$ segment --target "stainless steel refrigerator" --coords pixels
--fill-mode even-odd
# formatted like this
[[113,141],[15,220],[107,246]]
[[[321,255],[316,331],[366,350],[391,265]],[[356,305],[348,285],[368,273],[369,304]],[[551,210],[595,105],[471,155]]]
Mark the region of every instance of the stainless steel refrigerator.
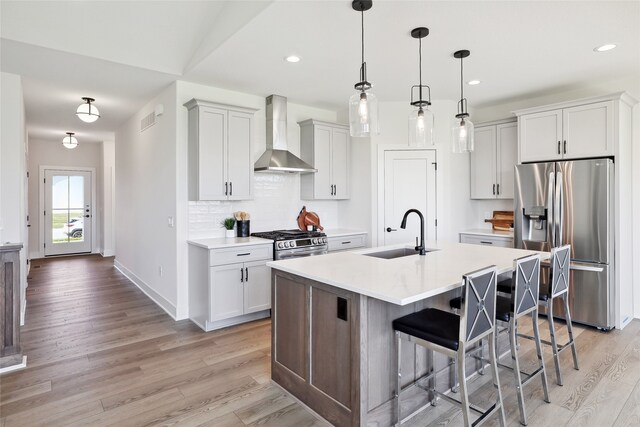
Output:
[[[610,158],[597,159],[524,164],[516,166],[515,172],[514,221],[514,243],[517,248],[548,251],[553,247],[570,244],[572,264],[570,274],[569,305],[573,321],[609,330],[614,327],[614,231],[613,216],[614,163]],[[553,311],[559,317],[564,317],[564,308],[557,300]],[[542,273],[541,278],[543,289],[549,275]]]

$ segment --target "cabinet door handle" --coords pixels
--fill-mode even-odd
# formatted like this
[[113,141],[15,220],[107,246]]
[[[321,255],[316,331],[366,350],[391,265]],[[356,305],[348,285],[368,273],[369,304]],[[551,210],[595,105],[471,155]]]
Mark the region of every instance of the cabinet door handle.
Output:
[[334,195],[337,195],[337,185],[334,185]]
[[247,281],[247,283],[249,279],[248,272],[248,267],[245,267],[245,281]]
[[246,256],[251,255],[250,251],[249,253],[238,253],[237,256]]
[[225,196],[229,195],[228,194],[228,182],[225,182]]
[[497,191],[497,195],[500,195],[500,185],[498,184],[496,185]]
[[353,242],[349,241],[344,241],[340,243],[344,245],[345,244],[350,244]]
[[240,268],[241,276],[241,282],[244,282],[244,272],[242,267]]
[[563,145],[564,143],[563,151],[565,155],[567,152],[567,142],[565,139]]
[[490,241],[480,241],[481,244],[487,244],[491,245],[494,243]]
[[492,191],[493,195],[496,195],[496,186],[497,185],[493,184],[493,189]]
[[232,181],[231,183],[230,181],[229,185],[230,189],[230,194],[228,195],[232,195],[233,193]]
[[558,141],[557,150],[557,154],[561,154],[561,141]]

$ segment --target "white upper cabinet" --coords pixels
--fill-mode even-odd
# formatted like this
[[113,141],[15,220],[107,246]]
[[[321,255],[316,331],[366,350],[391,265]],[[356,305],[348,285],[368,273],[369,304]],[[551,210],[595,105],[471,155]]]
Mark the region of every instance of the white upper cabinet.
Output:
[[189,111],[189,200],[243,200],[252,198],[253,163],[251,153],[253,134],[254,109],[212,103],[207,101],[193,99],[185,104]]
[[475,146],[470,156],[470,193],[472,199],[513,199],[513,172],[517,159],[517,126],[515,122],[510,123],[477,125],[474,138]]
[[603,101],[581,105],[571,106],[538,112],[516,112],[518,115],[520,162],[549,161],[564,159],[573,159],[610,156],[614,156],[614,101]]
[[346,199],[350,198],[349,189],[350,139],[348,126],[318,121],[310,119],[299,123],[301,135],[301,159],[315,167],[317,173],[301,174],[301,198],[305,200],[313,200],[326,199],[331,200]]

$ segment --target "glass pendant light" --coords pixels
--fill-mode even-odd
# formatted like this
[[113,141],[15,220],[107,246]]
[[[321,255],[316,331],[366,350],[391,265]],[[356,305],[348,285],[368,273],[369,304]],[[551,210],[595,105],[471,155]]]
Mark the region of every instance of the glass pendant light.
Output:
[[[429,29],[425,27],[420,27],[411,30],[411,37],[419,39],[419,85],[412,86],[411,91],[411,106],[417,107],[409,114],[409,146],[416,146],[434,145],[433,135],[434,121],[434,114],[427,108],[431,105],[430,96],[430,86],[422,84],[422,38],[426,37],[429,33]],[[414,94],[416,87],[418,90],[418,100],[414,101]],[[427,100],[423,98],[423,89],[427,89]]]
[[372,6],[372,0],[354,0],[352,3],[352,8],[357,11],[361,12],[361,43],[362,61],[360,71],[360,81],[354,85],[356,93],[351,96],[349,102],[349,110],[350,132],[351,136],[358,137],[368,137],[373,134],[379,134],[378,121],[378,106],[377,97],[370,90],[372,86],[367,80],[366,71],[366,63],[364,59],[364,11],[369,10]]
[[78,140],[74,137],[75,133],[71,132],[66,132],[67,136],[63,138],[62,143],[63,146],[68,149],[73,149],[77,147],[78,145]]
[[81,98],[86,102],[82,104],[77,108],[76,114],[81,120],[87,123],[91,123],[96,121],[100,117],[98,109],[94,105],[90,104],[96,100],[88,97]]
[[453,152],[456,153],[472,152],[474,148],[474,124],[468,119],[469,115],[467,111],[467,101],[463,93],[463,85],[464,81],[463,76],[463,59],[470,55],[470,50],[459,50],[454,53],[454,57],[460,59],[461,69],[461,78],[460,82],[461,86],[461,98],[458,104],[458,114],[455,116],[456,120],[452,128],[452,134]]

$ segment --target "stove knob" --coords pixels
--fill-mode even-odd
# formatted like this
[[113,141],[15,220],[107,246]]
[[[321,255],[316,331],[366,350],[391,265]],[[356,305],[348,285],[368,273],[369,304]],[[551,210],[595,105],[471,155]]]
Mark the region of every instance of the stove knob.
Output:
[[316,244],[318,243],[318,239],[316,238],[312,238],[311,240],[312,244]]
[[290,247],[293,248],[297,246],[296,241],[291,241],[290,243]]
[[278,242],[278,248],[284,248],[284,243],[282,242]]
[[288,248],[289,247],[289,243],[290,242],[286,241],[284,243],[285,248]]
[[327,243],[327,241],[325,237],[322,238],[322,243],[325,244]]

